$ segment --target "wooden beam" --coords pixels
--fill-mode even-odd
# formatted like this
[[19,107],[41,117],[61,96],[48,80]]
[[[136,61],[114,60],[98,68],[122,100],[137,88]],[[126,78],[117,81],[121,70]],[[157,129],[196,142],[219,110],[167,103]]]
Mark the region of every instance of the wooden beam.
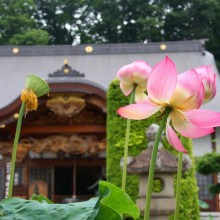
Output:
[[[57,158],[53,159],[27,159],[25,162],[29,168],[32,167],[56,167],[54,166],[62,167],[73,166],[73,158]],[[79,156],[77,157],[76,155],[76,166],[83,167],[87,166],[92,167],[102,166],[104,167],[106,163],[106,159],[104,158],[97,158],[93,157],[83,158]]]
[[106,128],[105,125],[81,125],[71,126],[67,125],[57,126],[45,126],[33,125],[27,126],[23,125],[21,130],[21,134],[40,134],[59,133],[104,133],[106,132]]

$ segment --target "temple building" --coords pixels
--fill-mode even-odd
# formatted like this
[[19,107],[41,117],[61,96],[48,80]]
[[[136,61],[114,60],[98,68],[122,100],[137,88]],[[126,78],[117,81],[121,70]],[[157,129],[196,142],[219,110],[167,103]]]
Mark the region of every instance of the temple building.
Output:
[[[176,63],[178,72],[182,72],[195,67],[211,64],[217,75],[217,95],[211,102],[204,106],[205,109],[220,111],[220,83],[219,74],[212,54],[205,50],[205,42],[201,40],[190,41],[151,43],[84,45],[34,46],[0,46],[0,182],[0,199],[4,198],[8,192],[11,153],[20,104],[20,94],[25,85],[25,77],[30,74],[35,74],[46,80],[50,87],[50,94],[39,99],[38,111],[30,112],[24,117],[21,132],[18,150],[14,184],[14,195],[29,199],[32,193],[41,193],[47,195],[53,202],[61,203],[67,198],[74,196],[81,200],[88,199],[96,194],[98,180],[105,179],[106,141],[106,93],[110,82],[114,79],[119,68],[136,60],[144,60],[152,66],[159,62],[167,55]],[[193,149],[195,157],[199,157],[208,152],[218,151],[217,147],[220,143],[220,130],[218,127],[214,134],[193,141]],[[217,176],[203,176],[198,174],[197,178],[200,189],[199,194],[200,199],[206,201],[210,204],[210,210],[219,211],[219,199],[208,192],[206,185],[217,181]]]

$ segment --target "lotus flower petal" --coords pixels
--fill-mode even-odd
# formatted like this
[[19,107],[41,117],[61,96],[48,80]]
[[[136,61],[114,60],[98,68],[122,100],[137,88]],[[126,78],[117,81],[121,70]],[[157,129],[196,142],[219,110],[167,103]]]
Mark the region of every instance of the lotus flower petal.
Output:
[[174,129],[182,135],[189,138],[197,138],[208,135],[209,134],[215,131],[213,130],[215,129],[209,127],[205,128],[203,127],[199,127],[192,123],[191,121],[187,120],[187,116],[186,116],[182,113],[178,111],[175,110],[170,113],[170,114]]
[[153,68],[148,80],[148,84],[147,89],[149,98],[153,100],[154,102],[159,103],[169,103],[170,98],[172,97],[176,87],[177,78],[177,74],[175,65],[172,60],[167,57],[164,60],[159,63]]
[[213,99],[216,94],[216,75],[213,71],[210,65],[208,66],[202,66],[195,69],[202,81],[204,86],[205,94],[204,100],[203,104],[208,102],[212,99]]
[[120,81],[120,87],[122,91],[126,96],[130,94],[135,86],[138,86],[142,91],[146,91],[147,87],[147,82],[149,75],[151,71],[151,68],[146,62],[142,61],[136,61],[123,67],[118,71],[117,76]]
[[132,92],[133,88],[133,83],[120,83],[120,87],[124,95],[127,96]]
[[220,114],[219,112],[215,112],[207,110],[197,109],[193,109],[185,112],[184,113],[186,117],[190,122],[198,127],[208,128],[209,127],[215,127],[220,126]]
[[135,91],[135,102],[137,103],[143,101],[147,99],[147,96],[145,92],[143,92],[143,91],[138,85]]
[[170,101],[170,104],[174,107],[182,111],[185,111],[189,109],[198,108],[200,107],[204,99],[204,92],[203,85],[201,80],[198,76],[195,70],[190,70],[178,75],[176,88],[172,97]]
[[187,153],[187,152],[180,141],[180,140],[173,129],[172,128],[169,124],[166,127],[166,135],[167,139],[171,146],[173,146],[176,150],[180,152]]
[[133,73],[132,78],[134,83],[135,83],[141,86],[146,90],[147,86],[147,81],[149,77],[150,73],[152,69],[145,61],[136,61],[135,63],[134,61]]
[[117,111],[118,114],[123,117],[128,119],[139,120],[145,119],[149,117],[159,111],[162,107],[158,105],[154,104],[146,103],[137,103],[139,104],[134,104],[128,105],[124,107],[119,108]]

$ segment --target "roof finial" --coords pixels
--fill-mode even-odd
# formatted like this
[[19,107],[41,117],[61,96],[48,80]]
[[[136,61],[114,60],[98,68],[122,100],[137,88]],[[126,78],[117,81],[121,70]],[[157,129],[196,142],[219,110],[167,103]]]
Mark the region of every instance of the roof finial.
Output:
[[64,65],[68,65],[68,59],[65,58],[64,61]]

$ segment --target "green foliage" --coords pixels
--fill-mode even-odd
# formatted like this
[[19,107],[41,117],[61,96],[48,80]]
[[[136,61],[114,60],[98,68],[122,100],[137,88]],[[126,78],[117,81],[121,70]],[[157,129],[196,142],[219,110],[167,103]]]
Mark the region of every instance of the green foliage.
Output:
[[[202,174],[207,175],[214,173],[216,173],[220,172],[220,154],[213,152],[214,153],[209,153],[198,159],[197,164],[197,168],[198,172]],[[208,188],[209,192],[213,193],[214,194],[219,194],[220,192],[220,183],[216,183],[218,184],[210,185]]]
[[1,219],[4,220],[10,220],[14,219],[21,220],[34,220],[51,219],[55,219],[59,220],[63,219],[68,220],[77,219],[75,220],[88,219],[92,215],[94,211],[93,209],[98,199],[92,199],[86,202],[79,203],[63,204],[53,204],[41,203],[37,201],[33,200],[25,200],[20,198],[16,198],[12,197],[13,198],[6,198],[0,202],[0,210],[2,214]]
[[[125,137],[126,120],[117,115],[116,111],[119,107],[127,105],[129,102],[129,97],[125,97],[120,90],[118,80],[114,80],[110,85],[107,95],[107,113],[108,111],[107,118],[107,180],[118,186],[121,186],[121,180],[122,170],[119,164],[121,159],[123,156],[123,145]],[[195,173],[194,160],[193,165],[191,169],[183,174],[183,177],[181,183],[182,186],[180,210],[180,216],[179,220],[186,220],[186,218],[192,220],[198,220],[199,218],[198,195],[198,191],[195,177]],[[153,123],[159,123],[160,119],[159,115],[155,115],[145,120],[137,121],[131,121],[131,138],[135,140],[130,140],[129,145],[129,155],[134,156],[138,155],[142,150],[146,149],[147,145],[147,140],[145,134],[145,129]],[[135,175],[128,175],[127,182],[126,192],[135,200],[138,195],[139,177]],[[192,144],[191,140],[184,138],[183,143],[189,154],[192,159]],[[170,146],[165,138],[162,141],[166,149],[167,149],[177,156],[177,152]],[[169,219],[173,219],[172,214]],[[176,182],[176,175],[174,179]]]
[[99,183],[99,189],[100,197],[91,199],[87,201],[83,202],[64,204],[53,204],[46,198],[42,195],[33,195],[31,200],[27,200],[19,198],[7,198],[1,201],[0,204],[1,220],[9,220],[13,219],[22,220],[31,220],[54,219],[59,220],[63,219],[68,220],[101,220],[105,219],[112,220],[121,220],[121,216],[125,214],[133,218],[133,219],[137,219],[140,214],[138,209],[129,196],[119,188],[107,182],[101,181]]
[[201,200],[199,200],[199,207],[203,209],[208,209],[209,208],[209,204]]
[[36,8],[36,16],[35,16],[38,24],[41,28],[42,29],[48,32],[50,36],[49,40],[49,44],[72,44],[72,43],[76,36],[76,30],[78,29],[76,23],[81,19],[83,18],[78,19],[74,16],[77,16],[78,12],[77,12],[83,6],[84,2],[85,1],[77,0],[73,0],[75,1],[69,0],[56,0],[52,1],[44,0],[35,0]]
[[[132,131],[130,133],[130,137],[128,146],[131,147],[135,148],[143,144],[143,136],[141,134],[137,134]],[[123,148],[125,144],[125,137],[124,139],[121,139],[114,145],[119,148]]]
[[27,45],[40,44],[45,44],[48,40],[48,36],[46,36],[46,33],[40,30],[37,30],[37,24],[34,16],[36,13],[34,0],[11,0],[9,1],[5,0],[0,1],[0,45],[17,44]]
[[[192,145],[191,140],[187,140],[185,137],[183,144],[186,148],[187,149],[192,160],[192,166],[190,170],[184,173],[183,174],[181,181],[181,185],[180,204],[180,208],[179,212],[180,212],[179,220],[184,220],[188,219],[197,220],[199,219],[199,213],[198,194],[198,189],[195,176],[195,167],[191,149]],[[175,175],[174,182],[176,188],[176,179],[177,175]],[[170,220],[174,219],[173,215],[170,215]]]
[[42,203],[52,204],[52,201],[48,199],[48,198],[41,194],[37,195],[36,194],[32,194],[31,198],[30,199],[30,200],[34,200],[39,202]]
[[85,43],[89,41],[96,42],[108,42],[112,43],[125,42],[138,42],[146,40],[157,40],[161,39],[161,35],[160,28],[162,27],[161,16],[163,12],[156,1],[153,1],[149,4],[150,1],[136,0],[137,1],[131,0],[116,1],[108,0],[103,1],[97,0],[94,1],[88,0],[84,3],[88,5],[83,14],[84,19],[83,24],[86,24],[85,27],[81,26],[82,30],[85,30],[82,36],[82,43]]
[[217,173],[220,172],[220,154],[213,153],[209,153],[198,159],[197,165],[197,169],[199,173],[206,175],[213,173]]
[[219,194],[220,192],[220,183],[216,183],[215,185],[210,185],[208,189],[209,189],[209,192],[215,194]]
[[155,193],[158,193],[162,191],[163,189],[163,180],[159,178],[154,178],[153,183],[153,187],[152,191]]
[[140,213],[138,208],[133,202],[130,197],[119,188],[107,182],[101,181],[99,190],[101,195],[99,201],[100,201],[99,208],[96,207],[97,211],[98,214],[96,215],[95,220],[101,220],[105,219],[114,220],[121,220],[121,215],[125,214],[133,218],[133,219],[137,219],[139,217]]
[[207,49],[214,54],[218,61],[220,60],[220,53],[219,49],[220,35],[219,31],[220,25],[219,21],[220,17],[219,11],[220,9],[220,0],[191,0],[187,1],[183,0],[167,0],[162,2],[164,10],[168,10],[164,20],[164,40],[181,40],[204,39],[210,39],[207,43]]
[[34,29],[31,30],[21,34],[17,34],[13,35],[13,37],[9,40],[9,44],[16,45],[46,45],[48,43],[49,39],[49,35],[46,31]]

